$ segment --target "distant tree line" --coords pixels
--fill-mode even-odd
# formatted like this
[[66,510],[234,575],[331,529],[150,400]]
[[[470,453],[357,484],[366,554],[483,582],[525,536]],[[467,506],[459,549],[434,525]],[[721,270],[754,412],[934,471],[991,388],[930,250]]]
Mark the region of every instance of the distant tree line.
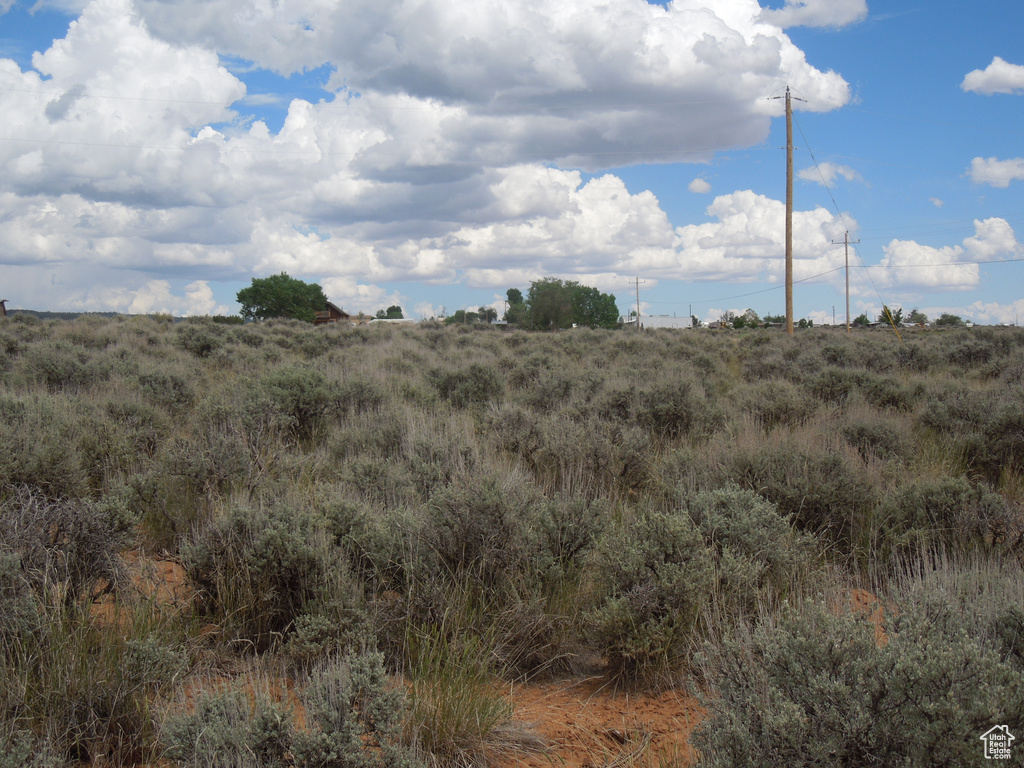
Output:
[[614,295],[600,292],[597,288],[583,285],[575,281],[564,281],[557,278],[547,277],[532,282],[526,298],[518,288],[510,288],[506,294],[508,305],[505,318],[508,323],[532,330],[552,330],[577,326],[600,328],[617,328],[621,319]]

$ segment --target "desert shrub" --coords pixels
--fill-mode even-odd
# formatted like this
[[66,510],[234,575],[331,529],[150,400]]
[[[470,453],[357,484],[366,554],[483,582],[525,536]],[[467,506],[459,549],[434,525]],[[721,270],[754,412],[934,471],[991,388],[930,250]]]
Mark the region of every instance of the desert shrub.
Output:
[[1000,481],[1007,470],[1019,473],[1024,471],[1024,401],[1018,395],[1017,399],[1009,400],[994,412],[985,427],[982,438],[976,446],[977,450],[972,457],[972,464],[980,470],[989,482],[995,483]]
[[608,529],[596,556],[595,571],[600,575],[604,600],[592,617],[596,627],[594,638],[598,649],[607,655],[609,669],[628,680],[647,681],[677,670],[693,638],[699,617],[707,602],[714,576],[713,561],[696,526],[686,514],[643,509],[634,512],[621,529]]
[[414,768],[423,765],[415,746],[408,746],[402,734],[410,711],[404,692],[390,682],[383,663],[383,656],[375,652],[327,660],[309,674],[301,694],[307,718],[307,728],[293,735],[294,764],[296,768]]
[[551,411],[566,402],[571,396],[575,386],[577,377],[572,370],[559,366],[552,368],[544,367],[539,369],[536,380],[531,383],[525,395],[525,402],[531,407],[541,412]]
[[230,637],[251,642],[257,650],[266,649],[290,629],[312,598],[323,590],[331,564],[329,549],[325,547],[321,517],[279,501],[253,506],[235,506],[202,526],[182,548],[182,555],[191,578],[203,597],[200,608],[221,621],[225,633]]
[[0,394],[0,430],[5,438],[4,450],[0,452],[0,486],[26,485],[36,488],[50,497],[78,497],[88,493],[87,477],[79,444],[81,424],[70,403],[62,399],[37,397],[5,397]]
[[471,473],[477,469],[480,462],[479,447],[458,430],[446,425],[435,431],[404,435],[405,439],[401,458],[418,495],[418,501],[426,501],[437,488],[451,484],[458,477]]
[[1002,393],[991,390],[977,392],[964,388],[949,388],[935,393],[921,415],[921,423],[940,432],[962,456],[966,466],[990,483],[998,483],[1005,470],[1020,472],[1024,467],[1024,401],[1010,393]]
[[99,584],[117,582],[123,574],[118,551],[130,541],[132,517],[115,505],[94,503],[83,499],[51,499],[30,487],[16,487],[0,497],[0,552],[16,553],[27,582],[35,594],[70,605],[91,599],[91,591]]
[[878,408],[886,408],[898,411],[908,411],[912,409],[916,401],[921,397],[923,390],[920,386],[914,387],[908,387],[894,377],[880,374],[865,374],[859,381],[859,388],[865,400]]
[[451,485],[437,490],[426,505],[426,522],[422,535],[426,544],[437,557],[445,577],[461,584],[469,582],[498,595],[512,583],[519,582],[537,566],[538,543],[534,524],[537,493],[516,474],[506,478],[473,474],[461,478]]
[[704,698],[710,716],[692,737],[702,766],[906,765],[911,766],[958,766],[974,763],[980,754],[979,736],[996,723],[1013,722],[1024,707],[1024,689],[1019,685],[1020,673],[1004,660],[994,646],[978,636],[958,606],[937,594],[929,602],[901,605],[898,615],[887,616],[886,640],[878,641],[875,627],[862,616],[811,605],[760,625],[750,634],[739,633],[705,656],[715,696]]
[[592,407],[593,411],[599,418],[627,423],[636,421],[640,400],[637,388],[633,385],[619,385],[613,384],[607,387],[596,397]]
[[897,349],[895,355],[897,364],[901,369],[918,373],[924,373],[938,365],[941,358],[935,350],[926,347],[920,343],[903,343]]
[[422,520],[420,515],[402,508],[384,509],[368,503],[336,498],[332,498],[320,507],[326,523],[326,533],[331,544],[338,549],[356,579],[364,585],[368,595],[405,594],[413,586],[413,581],[425,568],[420,562]]
[[168,423],[161,413],[149,405],[128,400],[119,400],[107,402],[102,414],[91,419],[85,426],[80,442],[84,464],[94,487],[105,488],[111,478],[132,474],[133,470],[140,468],[152,459],[165,438],[168,430]]
[[983,426],[999,404],[998,398],[991,392],[978,392],[963,386],[948,386],[933,390],[920,416],[922,424],[946,434],[961,435]]
[[810,391],[823,402],[830,405],[840,406],[845,405],[852,395],[857,389],[863,377],[863,372],[831,366],[822,370],[808,382]]
[[190,379],[176,372],[159,369],[139,372],[138,381],[141,392],[154,404],[166,409],[172,413],[180,413],[189,407],[195,399],[194,387]]
[[795,385],[785,380],[762,382],[743,389],[739,397],[739,402],[744,411],[749,412],[766,431],[781,427],[790,427],[797,426],[807,420],[816,410],[817,405],[805,392]]
[[240,686],[200,692],[195,697],[192,711],[169,714],[161,728],[161,740],[166,748],[166,756],[189,768],[286,768],[292,764],[288,756],[295,733],[290,708],[278,702],[265,690],[257,690],[251,695]]
[[248,327],[240,327],[232,330],[230,337],[233,342],[252,348],[257,348],[262,347],[265,342],[265,337],[257,331]]
[[482,424],[494,437],[496,444],[502,449],[529,460],[540,447],[543,440],[537,421],[537,416],[523,406],[508,403],[491,404],[482,417]]
[[18,729],[11,722],[3,721],[0,725],[0,768],[66,768],[69,763],[58,755],[53,745],[48,739],[39,737],[28,728]]
[[962,369],[968,369],[991,361],[996,352],[995,346],[990,340],[981,338],[976,333],[969,336],[963,337],[947,348],[946,358],[949,363]]
[[74,393],[95,385],[108,379],[112,368],[110,361],[105,355],[96,355],[88,350],[71,344],[66,341],[54,341],[35,344],[28,348],[22,357],[22,364],[27,374],[32,378],[43,383],[50,392],[68,391]]
[[[149,708],[155,696],[163,695],[188,662],[180,648],[182,637],[173,627],[161,626],[144,605],[137,608],[132,616],[120,624],[95,622],[84,610],[38,603],[32,621],[0,628],[0,661],[3,665],[2,724],[16,734],[33,733],[32,746],[41,756],[55,758],[39,765],[107,761],[114,765],[128,765],[154,758],[153,726]],[[11,745],[12,751],[25,748],[23,735]]]
[[857,546],[867,546],[865,521],[875,502],[875,494],[872,486],[861,472],[841,453],[803,447],[793,442],[766,447],[741,449],[731,456],[725,472],[726,478],[757,493],[775,504],[780,514],[791,518],[800,529],[818,535],[850,552]]
[[640,393],[637,420],[639,424],[651,430],[655,435],[672,440],[685,436],[705,437],[723,421],[722,413],[710,402],[702,386],[693,382],[668,380],[660,382]]
[[938,547],[967,550],[978,547],[998,547],[1013,540],[1017,528],[1024,518],[1018,510],[1014,510],[1003,497],[982,485],[974,486],[962,477],[941,477],[936,479],[923,478],[908,483],[896,491],[881,507],[880,530],[889,547],[901,551],[909,549],[917,550]]
[[587,557],[594,548],[609,519],[611,506],[604,499],[592,501],[570,494],[558,494],[540,504],[537,526],[540,540],[539,545],[550,565],[546,575],[550,582],[558,583],[581,570]]
[[753,615],[755,611],[779,602],[805,580],[813,567],[818,544],[812,536],[795,531],[787,517],[780,514],[775,506],[752,491],[731,486],[724,489],[695,493],[684,501],[686,511],[697,527],[707,546],[713,560],[715,583],[712,598],[719,610],[715,620],[728,620],[727,614]]
[[276,369],[264,377],[260,383],[262,391],[277,410],[287,418],[295,434],[304,438],[311,437],[323,427],[327,419],[339,411],[342,403],[340,389],[336,382],[329,381],[321,372],[309,368],[288,366]]
[[545,490],[571,492],[592,496],[614,487],[622,466],[619,461],[617,439],[621,429],[619,425],[602,422],[592,418],[586,421],[574,420],[562,412],[538,419],[537,426],[541,444],[529,458],[529,463],[538,482]]
[[331,599],[320,600],[295,618],[284,652],[297,667],[305,669],[323,659],[363,648],[374,636],[366,614],[362,607],[362,597],[355,585],[341,575],[342,588],[332,590]]
[[874,415],[868,415],[851,419],[839,429],[844,438],[861,456],[866,461],[871,458],[882,460],[906,460],[913,454],[913,447],[910,442],[906,431],[900,428],[899,423],[892,420]]
[[382,386],[376,382],[363,378],[351,378],[339,383],[337,387],[337,391],[339,406],[342,411],[351,414],[368,412],[380,408],[388,399],[387,394]]
[[194,317],[187,320],[176,327],[174,342],[176,346],[200,358],[210,358],[225,346],[227,335],[225,326],[218,324],[207,318]]
[[192,515],[199,511],[198,507],[204,504],[210,506],[215,498],[227,496],[232,489],[243,487],[250,471],[250,454],[243,438],[238,432],[220,428],[213,428],[194,436],[174,439],[169,442],[156,464],[159,472],[164,473],[163,482],[169,483],[174,492],[180,494],[185,502],[183,512],[192,506]]
[[496,400],[504,391],[503,380],[494,366],[480,363],[473,363],[464,368],[455,370],[436,368],[428,372],[428,378],[437,390],[440,396],[456,407],[483,404]]

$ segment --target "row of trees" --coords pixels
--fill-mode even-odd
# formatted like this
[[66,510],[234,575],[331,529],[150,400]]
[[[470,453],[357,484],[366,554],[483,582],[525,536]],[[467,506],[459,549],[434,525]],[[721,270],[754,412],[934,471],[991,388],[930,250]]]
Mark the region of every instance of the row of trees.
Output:
[[[928,316],[916,308],[912,309],[909,314],[904,317],[902,308],[892,309],[884,305],[875,322],[883,324],[896,326],[907,325],[926,325],[929,321]],[[960,316],[948,313],[942,313],[935,321],[935,325],[941,327],[959,327],[966,324]],[[865,312],[850,322],[856,325],[868,326],[872,323]]]
[[521,291],[515,288],[509,289],[506,294],[508,305],[505,318],[508,323],[535,330],[550,330],[580,326],[600,328],[614,328],[618,326],[620,318],[614,295],[602,293],[596,288],[583,285],[575,281],[564,281],[558,278],[548,277],[531,283],[528,295],[524,298]]
[[[314,322],[317,312],[325,310],[328,300],[321,286],[290,277],[286,272],[264,278],[253,278],[250,286],[237,292],[236,299],[241,308],[240,315],[243,320],[263,320],[271,318],[285,318]],[[403,311],[400,305],[391,305],[387,309],[381,308],[375,314],[376,319],[404,319]]]
[[[614,295],[602,293],[598,289],[575,282],[549,277],[533,282],[525,299],[520,289],[512,288],[507,291],[508,306],[505,317],[507,322],[524,328],[548,330],[578,326],[613,328],[619,324],[619,314]],[[296,279],[282,273],[264,278],[254,278],[250,286],[239,291],[236,296],[241,308],[241,318],[248,320],[261,320],[280,316],[313,323],[317,312],[326,308],[327,298],[320,286]],[[492,323],[499,318],[495,308],[482,306],[475,312],[460,309],[447,319],[447,323],[482,322]],[[403,310],[398,304],[376,312],[377,319],[403,319]]]
[[[602,293],[598,289],[572,281],[548,277],[531,283],[526,297],[517,287],[507,290],[507,307],[504,319],[510,324],[533,330],[551,330],[576,326],[616,328],[620,318],[614,295]],[[250,286],[239,291],[236,298],[241,307],[241,318],[247,320],[259,320],[282,316],[313,323],[317,312],[325,309],[327,298],[320,285],[302,282],[283,273],[263,278],[254,278]],[[929,322],[927,315],[914,307],[904,318],[903,308],[892,309],[884,305],[874,322],[889,325],[923,325]],[[751,308],[742,313],[725,312],[720,320],[737,328],[756,327],[766,323],[784,322],[784,316],[766,316],[762,318]],[[475,312],[460,309],[447,319],[447,323],[495,322],[499,313],[492,307],[482,306]],[[934,324],[941,327],[957,327],[966,324],[959,316],[943,312]],[[386,309],[380,308],[375,315],[379,319],[402,319],[404,315],[400,305],[391,305]],[[851,321],[855,325],[866,326],[872,323],[865,312]],[[811,326],[811,320],[800,320],[800,327]],[[699,323],[693,316],[694,326]]]

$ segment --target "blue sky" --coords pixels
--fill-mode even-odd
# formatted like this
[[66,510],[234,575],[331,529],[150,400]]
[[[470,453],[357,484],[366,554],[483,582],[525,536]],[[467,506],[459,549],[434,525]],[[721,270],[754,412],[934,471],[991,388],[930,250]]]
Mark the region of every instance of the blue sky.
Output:
[[577,280],[615,294],[623,314],[634,308],[635,280],[640,279],[641,313],[718,317],[726,310],[783,313],[785,158],[781,94],[789,84],[795,104],[795,314],[819,323],[844,320],[843,233],[851,240],[851,313],[876,315],[882,303],[989,322],[1015,322],[1023,312],[1024,56],[1019,40],[1024,4],[1009,0],[976,3],[855,0],[682,0],[657,6],[641,0],[442,0],[0,0],[0,291],[12,307],[185,314],[236,313],[234,294],[254,277],[282,272],[321,284],[334,302],[355,313],[400,304],[411,317],[500,304],[506,290],[548,275]]

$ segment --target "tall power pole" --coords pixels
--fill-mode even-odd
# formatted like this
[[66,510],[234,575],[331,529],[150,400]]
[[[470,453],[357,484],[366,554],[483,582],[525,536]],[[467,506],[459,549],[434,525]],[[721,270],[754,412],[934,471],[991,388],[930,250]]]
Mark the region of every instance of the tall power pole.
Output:
[[639,332],[641,328],[640,319],[641,315],[640,314],[639,286],[640,282],[639,275],[636,278],[636,292],[637,314],[637,331]]
[[791,336],[794,334],[793,317],[793,227],[792,223],[793,211],[793,156],[792,111],[790,89],[787,85],[785,96],[786,129],[787,137],[787,170],[786,193],[785,234],[785,260],[786,281],[785,290],[786,312],[786,333]]
[[[786,333],[792,336],[794,332],[793,325],[793,228],[792,224],[793,208],[793,145],[792,122],[792,109],[790,89],[788,85],[785,94],[785,108],[787,143],[786,221],[785,225],[786,277],[785,293],[786,297]],[[776,99],[781,97],[770,97]]]
[[[849,233],[847,230],[844,235],[845,265],[846,297],[846,332],[850,333],[850,301],[849,278],[849,244],[852,242],[849,239]],[[857,240],[852,243],[857,244],[861,241]],[[838,241],[832,241],[833,244],[839,244]]]

